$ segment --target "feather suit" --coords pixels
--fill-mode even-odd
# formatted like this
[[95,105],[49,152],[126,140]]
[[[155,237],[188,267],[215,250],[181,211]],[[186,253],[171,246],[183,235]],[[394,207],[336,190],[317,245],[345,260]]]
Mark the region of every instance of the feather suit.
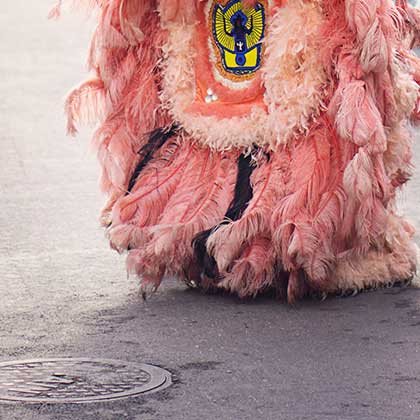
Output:
[[[372,0],[78,0],[96,11],[98,22],[88,58],[93,77],[74,89],[67,98],[68,131],[75,135],[78,122],[96,122],[98,126],[93,139],[102,168],[101,186],[109,199],[100,216],[113,249],[127,253],[127,270],[140,276],[143,287],[157,288],[165,275],[173,276],[193,285],[224,289],[245,298],[272,289],[292,303],[310,294],[351,293],[407,280],[415,275],[418,251],[413,241],[414,228],[396,212],[396,193],[409,180],[412,170],[410,145],[413,124],[420,115],[419,100],[420,62],[411,51],[419,42],[420,13],[404,1]],[[58,4],[51,15],[61,13]]]

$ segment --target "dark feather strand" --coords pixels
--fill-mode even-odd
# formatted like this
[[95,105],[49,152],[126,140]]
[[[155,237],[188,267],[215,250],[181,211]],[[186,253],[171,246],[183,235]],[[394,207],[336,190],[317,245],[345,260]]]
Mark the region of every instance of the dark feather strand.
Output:
[[142,147],[138,153],[140,157],[137,165],[131,177],[128,187],[127,195],[131,192],[141,172],[151,160],[156,152],[158,150],[164,145],[167,140],[174,136],[178,127],[174,124],[169,127],[161,127],[154,130],[150,133],[148,142]]
[[238,160],[238,172],[235,190],[234,197],[226,213],[224,220],[217,226],[205,231],[201,232],[194,237],[192,244],[196,259],[203,269],[203,272],[206,277],[216,280],[222,280],[214,257],[208,254],[206,246],[207,241],[211,234],[220,226],[233,221],[239,220],[242,216],[253,196],[253,191],[250,179],[254,168],[251,154],[247,155],[241,154]]

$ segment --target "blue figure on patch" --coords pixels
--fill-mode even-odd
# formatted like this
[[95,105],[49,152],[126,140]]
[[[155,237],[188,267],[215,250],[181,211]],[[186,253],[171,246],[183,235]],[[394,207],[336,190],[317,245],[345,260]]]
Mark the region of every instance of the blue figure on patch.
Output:
[[224,69],[229,72],[238,75],[248,74],[254,72],[259,68],[261,61],[262,46],[261,42],[264,36],[265,26],[265,15],[264,6],[259,2],[254,8],[244,9],[240,0],[232,0],[223,8],[219,3],[215,6],[213,14],[213,33],[216,44],[219,48]]
[[246,26],[248,19],[246,15],[240,10],[231,17],[230,21],[234,28],[229,32],[227,31],[226,26],[226,20],[225,23],[225,31],[228,36],[233,36],[235,41],[236,63],[240,66],[244,66],[246,61],[244,53],[247,50],[246,45],[246,35],[250,35],[253,30],[253,18],[251,15],[251,25],[249,29]]

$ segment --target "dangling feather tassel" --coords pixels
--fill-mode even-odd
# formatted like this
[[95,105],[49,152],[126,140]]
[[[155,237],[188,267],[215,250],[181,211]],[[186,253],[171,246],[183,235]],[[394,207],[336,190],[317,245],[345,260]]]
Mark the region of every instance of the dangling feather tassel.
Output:
[[142,247],[149,236],[149,227],[157,224],[165,207],[178,185],[193,153],[193,147],[188,143],[180,144],[176,141],[169,141],[161,150],[156,157],[152,159],[140,175],[130,194],[122,197],[115,204],[112,213],[112,223],[109,229],[108,234],[112,247],[121,251],[125,249]]
[[284,193],[284,183],[283,179],[287,158],[286,154],[280,150],[271,157],[269,162],[264,162],[253,172],[251,180],[253,187],[253,196],[247,207],[243,213],[242,217],[235,221],[228,221],[228,223],[220,226],[217,230],[210,235],[207,242],[207,247],[209,254],[214,256],[220,272],[224,273],[233,262],[240,254],[241,249],[260,235],[265,237],[270,236],[270,216],[276,202],[281,198]]
[[296,303],[297,301],[302,299],[309,294],[310,290],[306,280],[305,273],[301,270],[293,270],[289,276],[287,292],[288,299],[288,303],[292,305]]
[[[111,2],[99,0],[74,0],[74,4],[99,9],[98,24],[92,40],[89,57],[89,66],[95,73],[96,77],[78,87],[69,95],[66,106],[69,115],[68,130],[72,135],[76,133],[76,123],[84,120],[97,121],[101,124],[95,135],[93,143],[98,148],[98,157],[102,167],[101,187],[110,196],[102,214],[102,223],[107,226],[110,221],[110,214],[115,203],[121,195],[125,194],[132,174],[138,160],[137,152],[148,137],[144,135],[159,126],[169,125],[161,109],[159,99],[159,76],[156,71],[157,65],[162,53],[160,49],[164,35],[159,23],[159,19],[154,1],[144,0],[136,1],[116,0]],[[53,10],[52,15],[57,16],[60,12],[61,0]],[[142,32],[147,32],[148,36],[144,37]]]
[[76,124],[80,123],[85,124],[92,124],[103,119],[105,112],[105,88],[102,80],[95,78],[83,83],[69,94],[66,100],[65,107],[65,111],[68,119],[67,126],[67,134],[74,136],[78,133],[77,132]]
[[171,127],[159,128],[153,131],[150,135],[148,142],[141,148],[139,152],[140,158],[138,163],[131,177],[128,185],[128,189],[126,194],[129,194],[133,188],[142,170],[143,170],[153,157],[157,150],[161,148],[166,141],[173,137],[176,131],[177,127],[176,125],[172,125]]
[[254,167],[251,155],[242,155],[239,156],[237,166],[237,177],[235,187],[234,197],[229,206],[223,220],[219,223],[211,228],[197,234],[193,239],[192,244],[195,251],[195,256],[199,264],[203,267],[203,271],[206,276],[212,279],[219,279],[219,273],[217,264],[213,256],[208,253],[207,248],[207,243],[209,236],[221,226],[231,221],[236,221],[241,217],[253,195],[253,191],[250,180]]
[[239,258],[233,262],[232,266],[227,271],[223,273],[223,279],[218,286],[230,291],[236,293],[241,297],[254,297],[259,294],[272,287],[275,277],[275,258],[270,238],[259,237],[254,238],[244,250]]
[[341,164],[342,154],[339,143],[327,119],[323,117],[317,124],[307,138],[301,140],[290,152],[290,175],[285,197],[279,202],[274,211],[271,219],[272,239],[277,254],[282,264],[287,271],[294,271],[304,269],[313,288],[321,288],[329,279],[329,275],[334,264],[336,251],[335,240],[337,230],[343,217],[344,196],[341,185]]
[[191,244],[192,240],[197,233],[209,228],[222,218],[232,198],[236,175],[234,160],[231,154],[223,154],[204,149],[197,148],[194,152],[179,184],[176,191],[168,202],[156,226],[150,228],[151,236],[142,253],[143,260],[147,262],[147,267],[143,266],[144,271],[151,273],[155,265],[165,264],[167,274],[173,274],[180,277],[186,272],[193,263],[193,250]]

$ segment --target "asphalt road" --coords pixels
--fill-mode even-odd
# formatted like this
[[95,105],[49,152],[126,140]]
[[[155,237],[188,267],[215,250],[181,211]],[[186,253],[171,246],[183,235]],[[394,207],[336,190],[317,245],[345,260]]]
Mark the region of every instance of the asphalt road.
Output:
[[[257,420],[418,420],[420,416],[420,289],[391,289],[344,299],[333,298],[321,303],[309,301],[292,308],[267,298],[244,303],[233,297],[204,295],[169,280],[156,296],[145,303],[138,295],[136,279],[126,279],[123,258],[110,251],[96,219],[103,200],[98,191],[96,159],[89,152],[87,131],[76,140],[65,138],[62,105],[64,93],[83,77],[88,36],[93,24],[77,16],[65,17],[59,24],[45,20],[51,0],[15,0],[3,3],[0,15],[0,186],[1,201],[0,222],[0,361],[46,357],[102,357],[158,364],[174,373],[175,385],[160,393],[116,402],[82,405],[46,405],[0,404],[0,420],[121,420],[189,419]],[[402,195],[402,208],[419,228],[420,170],[410,186]],[[416,159],[420,164],[420,141],[415,146]]]

